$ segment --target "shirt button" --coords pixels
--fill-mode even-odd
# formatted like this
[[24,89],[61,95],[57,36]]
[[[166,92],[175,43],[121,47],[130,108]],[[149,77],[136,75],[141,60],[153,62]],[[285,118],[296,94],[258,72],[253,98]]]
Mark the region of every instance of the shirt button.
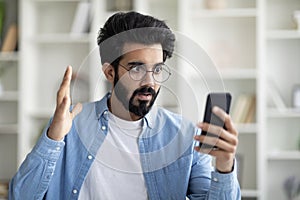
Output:
[[87,159],[88,158],[90,160],[93,158],[92,155],[88,155]]
[[102,126],[101,128],[102,130],[106,130],[106,126]]
[[109,111],[104,111],[105,116],[108,112]]
[[77,194],[78,191],[75,189],[73,189],[72,193],[75,194]]
[[59,151],[60,149],[60,147],[56,147],[56,150]]
[[218,182],[218,179],[215,177],[214,176],[213,181]]

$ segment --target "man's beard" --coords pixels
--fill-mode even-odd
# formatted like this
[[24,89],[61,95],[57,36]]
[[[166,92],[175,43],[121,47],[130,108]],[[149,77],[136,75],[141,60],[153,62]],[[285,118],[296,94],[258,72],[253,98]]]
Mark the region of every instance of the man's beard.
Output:
[[[116,95],[117,99],[121,102],[125,109],[134,114],[137,116],[142,117],[146,115],[149,112],[153,105],[158,95],[160,88],[157,93],[153,88],[145,86],[139,88],[135,90],[129,100],[128,99],[127,97],[129,92],[126,88],[121,82],[118,77],[115,77],[114,84],[114,92]],[[144,94],[142,93],[147,93],[151,95],[152,97],[153,98],[149,101],[145,100],[138,100],[138,105],[134,105],[134,98],[139,94]]]

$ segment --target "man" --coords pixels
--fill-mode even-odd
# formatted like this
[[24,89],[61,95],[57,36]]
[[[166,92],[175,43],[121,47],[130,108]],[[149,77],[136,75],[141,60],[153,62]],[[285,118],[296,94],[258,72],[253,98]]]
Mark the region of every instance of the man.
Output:
[[[98,40],[103,71],[107,79],[112,85],[112,91],[99,101],[85,104],[77,104],[70,110],[70,84],[72,72],[72,67],[67,68],[61,85],[57,94],[57,104],[55,112],[39,141],[28,156],[11,182],[9,194],[10,199],[120,199],[184,199],[188,197],[192,199],[240,199],[240,191],[236,176],[236,169],[234,160],[238,141],[237,132],[229,116],[222,109],[214,108],[214,113],[223,119],[227,130],[205,123],[199,123],[197,127],[180,116],[153,105],[160,89],[160,84],[167,80],[171,74],[165,61],[172,56],[175,39],[174,35],[165,23],[157,19],[134,12],[115,14],[109,18],[99,33]],[[216,145],[218,149],[211,151],[203,150],[196,146],[197,141]],[[209,126],[212,133],[220,136],[221,139],[214,137],[206,137],[199,135],[200,129],[207,131]],[[216,169],[211,169],[211,158],[208,154],[216,157]]]

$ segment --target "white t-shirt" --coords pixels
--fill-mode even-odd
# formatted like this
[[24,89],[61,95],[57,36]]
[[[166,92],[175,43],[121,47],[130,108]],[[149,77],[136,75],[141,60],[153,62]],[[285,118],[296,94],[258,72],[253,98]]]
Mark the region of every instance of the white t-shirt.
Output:
[[147,191],[141,165],[138,144],[138,138],[142,131],[142,119],[137,121],[125,121],[115,116],[109,112],[108,117],[109,117],[108,132],[106,137],[102,145],[99,149],[96,157],[90,168],[80,191],[79,200],[87,200],[92,199],[96,200],[119,199],[148,199],[147,195]]

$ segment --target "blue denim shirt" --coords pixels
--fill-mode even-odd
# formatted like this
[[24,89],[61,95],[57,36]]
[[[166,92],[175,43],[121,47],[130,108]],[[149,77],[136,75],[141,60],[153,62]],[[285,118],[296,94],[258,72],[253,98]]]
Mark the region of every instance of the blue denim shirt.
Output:
[[[240,199],[241,197],[239,185],[237,179],[235,166],[233,172],[226,174],[221,174],[213,170],[211,166],[211,156],[198,153],[193,150],[195,143],[192,136],[201,132],[195,126],[178,115],[154,106],[148,114],[143,118],[143,131],[138,141],[141,158],[141,163],[148,193],[148,198],[156,200],[161,199],[180,199],[184,200],[187,196],[191,199]],[[29,153],[10,183],[9,192],[9,199],[20,199],[24,200],[43,199],[57,200],[78,199],[80,189],[92,163],[97,160],[96,156],[97,152],[104,140],[107,133],[108,119],[107,115],[108,109],[107,104],[108,94],[101,101],[84,104],[82,112],[74,119],[71,130],[62,141],[55,141],[48,138],[46,133],[51,121],[45,129],[40,139],[30,153]],[[94,192],[101,192],[101,187],[100,189]]]

